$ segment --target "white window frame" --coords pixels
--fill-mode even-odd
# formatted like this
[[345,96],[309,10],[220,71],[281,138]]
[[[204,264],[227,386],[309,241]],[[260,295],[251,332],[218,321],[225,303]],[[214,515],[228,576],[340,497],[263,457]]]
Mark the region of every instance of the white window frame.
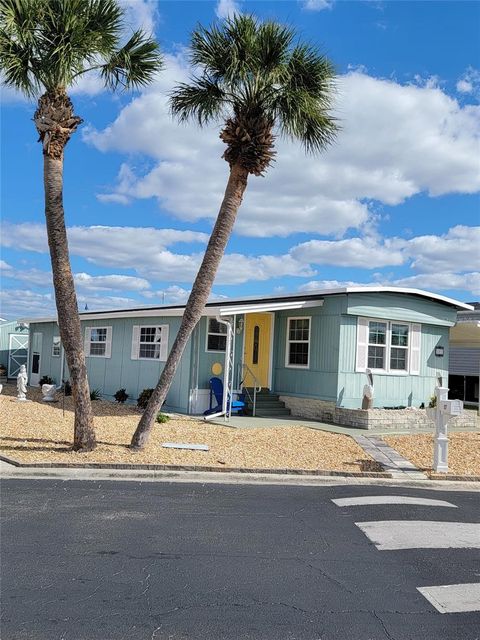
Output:
[[[95,358],[110,358],[111,354],[112,326],[90,326],[86,327],[85,344],[86,348],[85,349],[85,353],[86,357]],[[106,330],[106,341],[92,341],[92,331],[98,331],[101,330]],[[98,343],[105,344],[105,350],[104,354],[91,354],[91,345]]]
[[[161,355],[161,347],[163,339],[163,331],[161,325],[139,325],[138,348],[137,360],[156,361],[160,361]],[[141,332],[145,329],[154,329],[155,331],[160,330],[160,342],[142,341],[141,338]],[[154,357],[142,356],[140,355],[141,349],[142,344],[147,345],[158,345],[158,357],[152,356]]]
[[210,335],[220,336],[224,336],[227,342],[227,329],[226,325],[220,325],[225,327],[225,332],[221,333],[209,331],[210,324],[210,320],[214,320],[218,322],[217,318],[214,316],[209,316],[205,319],[207,320],[206,330],[205,351],[208,353],[225,353],[227,349],[220,350],[216,349],[208,349],[208,339]]
[[[62,349],[61,341],[61,337],[54,334],[52,342],[52,347],[51,356],[54,357],[60,357],[61,355],[61,347]],[[58,346],[58,353],[54,352],[56,351],[56,346]]]
[[[377,374],[400,375],[410,375],[411,357],[411,353],[412,323],[398,320],[391,320],[380,318],[364,318],[368,323],[366,349],[366,365],[372,372]],[[385,367],[381,369],[368,367],[368,350],[370,346],[379,346],[385,349]],[[370,327],[371,322],[386,324],[386,340],[385,345],[378,345],[369,341]],[[396,345],[392,345],[392,325],[399,325],[408,327],[408,347],[403,347]],[[392,369],[390,365],[391,361],[391,347],[403,349],[407,352],[406,363],[406,369]]]
[[[286,334],[285,363],[285,368],[302,369],[309,369],[310,364],[311,344],[311,334],[312,316],[295,316],[293,317],[287,317]],[[308,350],[307,363],[306,365],[292,364],[289,363],[290,349],[290,343],[308,343]],[[290,324],[292,320],[308,320],[308,340],[290,340],[289,336],[290,332]]]

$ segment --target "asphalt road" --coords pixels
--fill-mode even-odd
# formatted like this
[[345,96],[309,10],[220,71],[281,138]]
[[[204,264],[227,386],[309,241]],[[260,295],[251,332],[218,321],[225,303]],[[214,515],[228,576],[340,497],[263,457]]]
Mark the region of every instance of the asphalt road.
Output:
[[[480,523],[480,493],[446,492],[391,487],[355,486],[302,487],[298,486],[219,485],[10,479],[2,482],[1,556],[2,560],[2,640],[186,640],[478,640],[480,636],[480,612],[440,613],[417,588],[480,582],[480,549],[465,548],[395,548],[400,525],[390,525],[387,521]],[[407,504],[375,504],[346,506],[333,503],[331,499],[390,495],[446,500],[456,506]],[[368,537],[369,527],[388,527],[387,545],[383,550]],[[459,541],[467,540],[460,529]]]

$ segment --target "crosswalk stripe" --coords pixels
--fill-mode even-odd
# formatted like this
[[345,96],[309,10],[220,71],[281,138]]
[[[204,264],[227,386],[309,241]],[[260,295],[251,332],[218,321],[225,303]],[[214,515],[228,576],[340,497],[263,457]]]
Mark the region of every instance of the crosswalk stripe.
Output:
[[391,495],[381,495],[379,496],[365,496],[344,498],[332,499],[335,504],[340,507],[349,506],[392,504],[423,505],[428,506],[438,506],[456,508],[456,505],[446,501],[440,500],[407,496]]
[[441,613],[452,613],[480,611],[480,583],[466,583],[464,584],[445,585],[425,587],[417,587],[418,591]]
[[459,523],[455,522],[390,520],[385,521],[359,522],[355,523],[376,546],[380,550],[389,550],[423,548],[480,548],[480,523]]

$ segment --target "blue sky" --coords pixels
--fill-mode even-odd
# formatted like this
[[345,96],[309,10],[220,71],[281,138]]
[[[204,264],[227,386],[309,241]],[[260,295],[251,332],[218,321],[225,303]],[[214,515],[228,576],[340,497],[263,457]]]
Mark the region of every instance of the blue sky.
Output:
[[[320,157],[305,157],[300,147],[286,140],[277,140],[278,159],[265,178],[252,177],[213,290],[213,297],[230,297],[302,291],[355,284],[393,285],[426,289],[466,301],[480,299],[480,106],[479,2],[348,2],[321,0],[271,2],[123,0],[130,25],[153,30],[166,57],[166,68],[153,85],[141,93],[112,95],[104,91],[95,76],[71,90],[76,111],[85,121],[65,150],[65,208],[80,309],[114,308],[185,301],[221,200],[228,174],[217,126],[200,131],[194,126],[179,126],[170,119],[165,96],[175,83],[188,78],[187,48],[191,30],[199,22],[206,25],[238,10],[296,26],[300,36],[319,47],[336,65],[338,76],[335,112],[343,128],[334,146]],[[54,303],[43,215],[42,155],[32,120],[34,105],[2,87],[1,150],[2,272],[1,317],[51,315]]]

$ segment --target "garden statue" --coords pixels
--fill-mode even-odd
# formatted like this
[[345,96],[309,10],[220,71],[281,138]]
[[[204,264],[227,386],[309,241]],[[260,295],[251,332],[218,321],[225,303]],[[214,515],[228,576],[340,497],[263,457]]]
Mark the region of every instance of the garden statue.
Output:
[[367,379],[368,384],[364,385],[363,392],[362,409],[369,409],[373,408],[374,389],[373,380],[373,375],[370,369],[366,369],[366,373]]
[[55,399],[56,385],[54,384],[43,384],[41,388],[42,394],[43,396],[42,400],[45,402],[54,402],[57,400]]
[[17,401],[26,401],[27,385],[28,379],[25,365],[21,365],[20,370],[17,377]]

